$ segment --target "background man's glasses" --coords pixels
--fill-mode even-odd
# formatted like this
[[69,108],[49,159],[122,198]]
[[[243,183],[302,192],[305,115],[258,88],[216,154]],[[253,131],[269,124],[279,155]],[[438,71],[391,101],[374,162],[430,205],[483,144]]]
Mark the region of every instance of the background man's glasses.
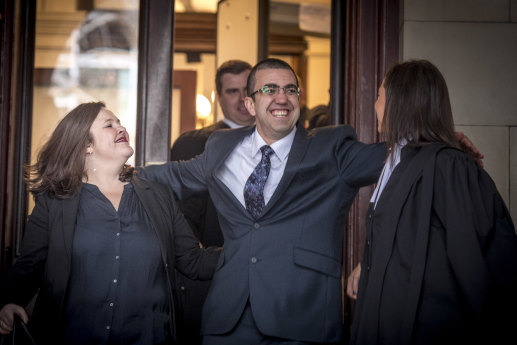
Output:
[[250,94],[250,97],[254,95],[259,92],[264,95],[275,96],[279,95],[281,89],[282,90],[283,90],[286,96],[299,96],[299,95],[301,91],[298,87],[294,86],[290,86],[282,87],[275,85],[266,85]]

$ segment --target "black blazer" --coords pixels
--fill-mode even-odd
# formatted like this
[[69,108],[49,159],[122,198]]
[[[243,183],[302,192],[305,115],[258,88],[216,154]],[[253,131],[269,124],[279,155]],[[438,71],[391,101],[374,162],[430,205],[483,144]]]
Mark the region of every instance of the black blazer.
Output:
[[264,335],[309,342],[339,342],[342,337],[342,295],[341,274],[343,231],[349,209],[359,188],[376,182],[381,170],[386,153],[385,144],[366,145],[357,141],[354,130],[348,126],[338,126],[319,128],[310,133],[298,125],[283,177],[259,219],[255,221],[216,174],[236,145],[253,132],[254,127],[215,132],[210,136],[203,154],[190,161],[169,163],[145,168],[143,172],[147,177],[169,184],[180,198],[208,191],[216,206],[224,237],[224,246],[203,312],[202,334],[221,334],[229,331],[236,325],[249,299],[257,326]]
[[[10,270],[0,293],[0,306],[10,303],[26,306],[39,289],[31,323],[38,343],[57,344],[62,331],[64,305],[70,273],[72,244],[74,235],[76,216],[79,201],[80,191],[67,200],[50,197],[47,193],[37,196],[35,208],[29,218],[21,249],[21,255]],[[170,324],[174,325],[174,309],[173,288],[175,267],[193,278],[210,279],[213,273],[219,252],[212,250],[200,250],[197,241],[182,215],[170,191],[167,187],[154,182],[134,177],[133,182],[135,190],[154,226],[160,245],[164,265],[166,268],[171,316]]]
[[206,142],[213,132],[223,129],[229,129],[230,127],[223,121],[219,121],[211,125],[197,130],[194,130],[186,132],[179,136],[171,149],[171,160],[188,160],[200,154],[204,151]]

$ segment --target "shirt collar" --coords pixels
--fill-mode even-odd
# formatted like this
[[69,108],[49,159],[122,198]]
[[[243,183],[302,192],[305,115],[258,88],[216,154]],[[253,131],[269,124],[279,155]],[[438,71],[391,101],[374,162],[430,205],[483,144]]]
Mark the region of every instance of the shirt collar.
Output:
[[401,151],[407,144],[407,140],[403,138],[396,144],[395,144],[392,150],[391,155],[393,155],[395,160],[400,161],[400,157]]
[[233,129],[238,128],[245,127],[243,126],[238,124],[226,118],[224,118],[223,121],[224,122],[231,128]]
[[[295,126],[290,133],[281,139],[275,142],[269,146],[274,150],[275,154],[279,159],[283,161],[287,159],[295,136],[297,127]],[[251,139],[252,141],[251,149],[252,157],[254,157],[259,153],[261,156],[260,148],[265,145],[267,145],[263,139],[258,132],[256,127]]]

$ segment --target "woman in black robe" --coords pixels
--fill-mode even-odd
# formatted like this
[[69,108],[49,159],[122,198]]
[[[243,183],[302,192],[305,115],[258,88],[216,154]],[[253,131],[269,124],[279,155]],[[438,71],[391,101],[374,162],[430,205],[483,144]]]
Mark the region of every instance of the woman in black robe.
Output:
[[387,143],[389,152],[384,169],[372,197],[367,217],[366,241],[363,261],[348,278],[347,294],[353,299],[357,298],[352,328],[351,344],[517,344],[516,333],[513,328],[517,326],[517,236],[509,213],[491,178],[473,158],[458,149],[448,91],[444,78],[435,66],[427,61],[419,60],[398,64],[391,68],[380,87],[375,109],[377,114],[379,131]]

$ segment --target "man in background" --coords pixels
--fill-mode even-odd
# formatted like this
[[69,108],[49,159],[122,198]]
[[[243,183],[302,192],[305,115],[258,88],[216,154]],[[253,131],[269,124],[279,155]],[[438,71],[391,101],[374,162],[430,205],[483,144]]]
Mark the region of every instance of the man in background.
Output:
[[[200,154],[204,151],[206,141],[213,132],[220,129],[237,128],[254,124],[255,120],[245,107],[244,102],[246,95],[246,85],[248,76],[252,67],[249,63],[239,60],[230,60],[223,63],[217,70],[215,81],[218,101],[221,107],[224,119],[204,128],[187,132],[181,135],[175,142],[171,150],[171,160],[188,160]],[[178,340],[181,345],[201,344],[200,332],[201,312],[211,281],[193,281],[178,272],[177,276],[178,296],[181,303],[178,324]],[[208,195],[201,197],[193,197],[181,202],[181,208],[194,233],[202,244],[206,247],[223,245],[223,238],[214,204]]]

